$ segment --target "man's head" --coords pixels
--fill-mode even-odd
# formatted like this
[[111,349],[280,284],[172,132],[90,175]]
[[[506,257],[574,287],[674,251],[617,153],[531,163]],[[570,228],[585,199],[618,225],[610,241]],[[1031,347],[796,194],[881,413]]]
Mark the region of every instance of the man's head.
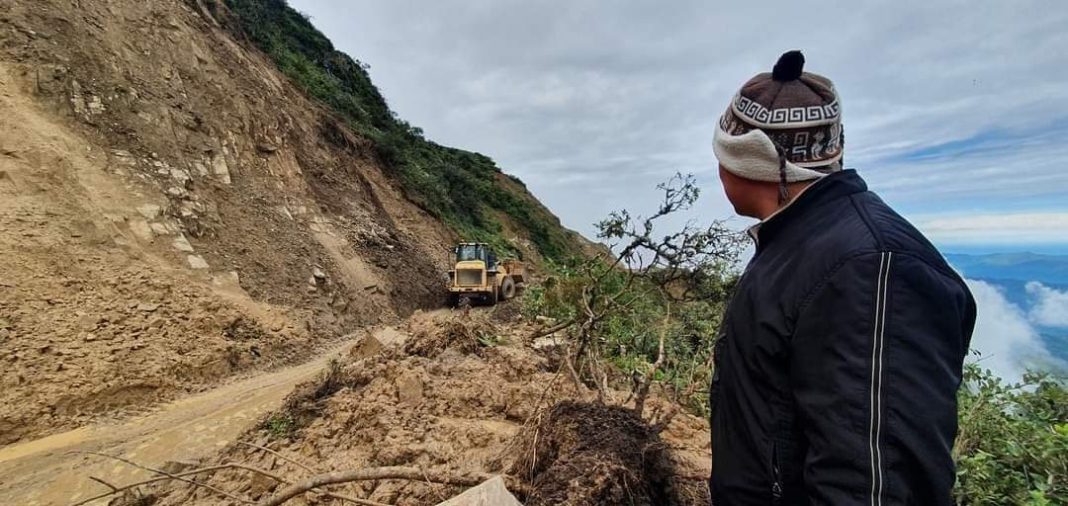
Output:
[[761,73],[749,80],[733,98],[730,105],[717,124],[714,149],[720,164],[721,179],[728,197],[740,214],[764,219],[769,198],[773,210],[787,202],[795,192],[826,174],[841,170],[844,141],[840,116],[840,102],[832,82],[819,75],[803,72],[804,58],[799,51],[791,51],[782,55],[771,73]]

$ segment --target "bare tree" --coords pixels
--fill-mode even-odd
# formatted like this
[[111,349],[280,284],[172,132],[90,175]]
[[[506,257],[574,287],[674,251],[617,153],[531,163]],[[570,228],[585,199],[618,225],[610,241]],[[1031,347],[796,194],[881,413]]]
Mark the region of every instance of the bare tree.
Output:
[[737,262],[744,238],[718,219],[701,228],[691,220],[679,229],[664,235],[657,234],[657,227],[666,217],[691,209],[701,193],[692,175],[676,174],[672,179],[657,186],[664,193],[656,212],[646,217],[636,216],[626,210],[617,211],[597,224],[599,238],[609,243],[610,250],[585,261],[577,267],[580,287],[569,300],[575,316],[549,328],[541,334],[570,329],[578,345],[567,353],[566,365],[580,390],[592,386],[599,401],[604,402],[608,384],[600,325],[606,318],[626,312],[635,302],[655,296],[663,306],[665,315],[658,331],[658,356],[644,376],[635,377],[631,398],[635,398],[635,408],[641,414],[654,376],[665,360],[665,341],[671,325],[670,305],[709,296],[711,288],[723,286],[724,277]]

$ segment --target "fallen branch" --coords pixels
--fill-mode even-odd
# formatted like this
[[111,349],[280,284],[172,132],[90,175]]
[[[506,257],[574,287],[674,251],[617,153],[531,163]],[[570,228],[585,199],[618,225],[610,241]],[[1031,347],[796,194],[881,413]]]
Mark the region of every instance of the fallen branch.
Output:
[[111,492],[117,492],[118,488],[104,480],[100,478],[93,476],[89,476],[89,479],[97,482],[107,487],[113,491]]
[[279,458],[285,461],[295,465],[313,474],[319,473],[320,472],[300,462],[285,456],[274,450],[258,445],[250,443],[238,441],[237,444],[266,452]]
[[[195,486],[204,488],[210,490],[233,500],[246,504],[253,504],[253,502],[212,486],[189,479],[177,474],[145,466],[121,457],[97,452],[85,451],[75,451],[69,453],[76,454],[86,454],[99,456],[114,459],[132,466],[164,476],[168,479],[173,479],[185,482]],[[124,487],[116,488],[114,486],[112,491],[102,496],[105,497],[112,495],[118,492],[133,487]],[[78,503],[78,505],[87,503],[98,498],[94,498]]]
[[359,481],[391,479],[397,479],[427,482],[461,486],[475,486],[492,477],[490,474],[476,473],[465,475],[458,475],[422,470],[415,467],[386,467],[341,471],[317,475],[287,487],[265,502],[262,506],[278,506],[295,497],[319,487],[332,484]]
[[[169,476],[160,476],[139,482],[133,483],[119,487],[115,487],[111,492],[105,493],[86,499],[70,506],[81,506],[97,500],[129,490],[145,485],[157,482],[175,479]],[[230,468],[232,466],[226,465],[218,465],[175,474],[174,477],[184,477],[222,469]]]
[[[239,444],[266,452],[295,465],[313,474],[320,473],[317,470],[294,459],[289,458],[274,450],[255,444],[244,442],[237,442]],[[330,497],[366,506],[391,506],[382,503],[335,493],[322,489],[324,490],[313,490]],[[291,482],[275,476],[268,475],[254,468],[248,467],[241,467],[244,469],[263,474],[284,484],[291,484]]]
[[[71,505],[74,506],[82,506],[97,500],[153,483],[170,480],[183,481],[192,485],[218,491],[212,487],[202,483],[184,479],[186,477],[226,469],[239,469],[259,474],[286,485],[291,485],[290,481],[267,471],[240,463],[226,463],[177,473],[164,475],[118,487],[109,484],[95,477],[89,477],[113,489],[109,492],[100,494]],[[316,490],[326,496],[366,506],[392,506],[387,504]],[[149,469],[121,458],[109,455],[93,453],[93,454],[116,459],[143,469]],[[251,504],[254,502],[236,498],[242,502]]]
[[531,340],[550,335],[559,331],[567,328],[576,323],[575,319],[570,319],[566,321],[552,326],[547,329],[543,329],[536,332],[529,337]]

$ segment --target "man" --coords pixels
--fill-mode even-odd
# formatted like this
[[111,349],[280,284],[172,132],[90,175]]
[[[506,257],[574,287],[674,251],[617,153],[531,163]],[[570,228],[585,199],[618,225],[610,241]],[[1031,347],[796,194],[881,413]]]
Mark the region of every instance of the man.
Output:
[[715,368],[711,392],[713,461],[710,485],[714,505],[950,505],[955,473],[951,452],[957,428],[956,394],[975,319],[975,304],[965,284],[924,236],[877,197],[854,170],[842,170],[843,141],[839,99],[831,80],[804,71],[801,52],[792,51],[782,56],[772,72],[757,75],[742,87],[719,122],[714,143],[725,193],[738,213],[762,220],[749,231],[757,248],[738,285],[715,348]]

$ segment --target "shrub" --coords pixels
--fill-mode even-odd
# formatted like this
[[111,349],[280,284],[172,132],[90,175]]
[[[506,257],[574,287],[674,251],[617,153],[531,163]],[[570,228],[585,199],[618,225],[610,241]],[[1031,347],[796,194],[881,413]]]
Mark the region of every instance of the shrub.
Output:
[[1068,504],[1068,391],[1063,380],[1047,374],[1028,373],[1021,384],[1008,384],[973,364],[966,367],[964,383],[959,394],[959,434],[953,451],[958,466],[955,496],[961,505],[999,505],[1014,504],[1034,506]]

